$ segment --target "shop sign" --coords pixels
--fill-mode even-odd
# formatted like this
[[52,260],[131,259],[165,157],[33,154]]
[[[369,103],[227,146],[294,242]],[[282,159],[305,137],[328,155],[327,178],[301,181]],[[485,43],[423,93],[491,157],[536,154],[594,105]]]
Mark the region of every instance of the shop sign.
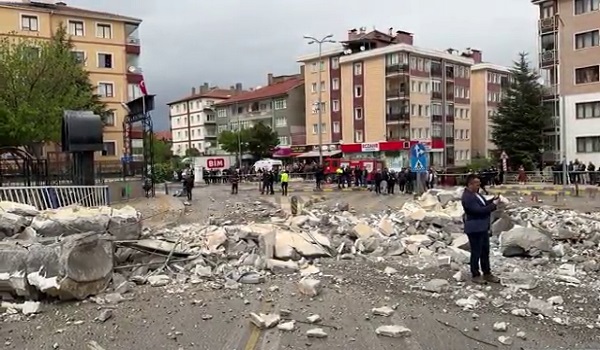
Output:
[[379,152],[380,150],[379,143],[377,142],[375,143],[362,143],[361,146],[361,152]]

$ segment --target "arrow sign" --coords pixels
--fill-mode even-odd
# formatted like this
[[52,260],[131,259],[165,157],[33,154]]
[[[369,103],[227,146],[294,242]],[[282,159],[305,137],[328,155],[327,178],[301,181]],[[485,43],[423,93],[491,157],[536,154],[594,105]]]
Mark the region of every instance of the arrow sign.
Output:
[[428,164],[428,158],[426,150],[425,145],[418,143],[411,147],[410,156],[411,171],[418,173],[422,173],[427,172]]

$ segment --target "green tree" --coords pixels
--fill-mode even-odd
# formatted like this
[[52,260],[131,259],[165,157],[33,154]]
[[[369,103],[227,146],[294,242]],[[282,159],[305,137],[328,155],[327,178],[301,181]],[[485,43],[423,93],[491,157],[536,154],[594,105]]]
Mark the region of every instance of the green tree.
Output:
[[226,130],[220,133],[217,140],[223,151],[233,154],[237,154],[240,150],[240,140],[241,142],[241,149],[242,153],[246,153],[248,150],[248,142],[247,142],[249,138],[248,129],[245,129],[241,131],[234,131]]
[[31,152],[39,156],[42,143],[50,141],[56,142],[60,141],[62,116],[65,109],[76,110],[90,110],[100,115],[105,115],[107,111],[106,106],[95,92],[95,88],[90,82],[88,73],[84,68],[81,61],[73,53],[73,45],[64,26],[60,26],[51,39],[33,39],[14,36],[6,36],[0,39],[0,146],[24,146]]
[[173,155],[170,142],[163,140],[159,140],[155,139],[153,142],[154,164],[170,164],[173,158]]
[[186,157],[197,157],[201,155],[201,153],[198,149],[194,148],[188,148],[185,153]]
[[258,123],[248,130],[248,139],[247,137],[248,152],[258,159],[271,156],[274,148],[279,145],[279,138],[277,132],[268,126],[262,123]]
[[504,151],[509,155],[511,164],[518,167],[522,165],[527,169],[533,169],[541,156],[540,151],[544,146],[542,131],[550,122],[551,114],[542,104],[543,88],[538,81],[539,77],[531,67],[526,53],[521,53],[511,70],[513,80],[502,99],[496,114],[491,117],[494,127],[492,133],[492,140],[500,150]]

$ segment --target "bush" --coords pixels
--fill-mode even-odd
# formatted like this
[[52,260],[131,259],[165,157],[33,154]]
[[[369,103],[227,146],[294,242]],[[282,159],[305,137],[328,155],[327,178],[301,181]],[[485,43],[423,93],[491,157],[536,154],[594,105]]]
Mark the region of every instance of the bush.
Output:
[[173,176],[173,169],[171,165],[169,164],[159,163],[161,164],[155,164],[154,167],[154,180],[153,178],[154,183],[163,183],[172,180]]

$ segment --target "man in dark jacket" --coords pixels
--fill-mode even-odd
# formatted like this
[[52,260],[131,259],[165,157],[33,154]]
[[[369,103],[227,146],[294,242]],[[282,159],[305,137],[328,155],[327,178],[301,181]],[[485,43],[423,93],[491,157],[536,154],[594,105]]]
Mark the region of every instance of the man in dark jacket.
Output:
[[[480,180],[476,175],[472,174],[467,177],[467,188],[464,190],[461,201],[465,213],[463,218],[464,222],[464,232],[467,234],[471,250],[470,265],[473,283],[484,284],[488,282],[495,283],[499,283],[500,279],[491,273],[489,250],[490,246],[489,234],[491,213],[497,209],[498,197],[495,197],[491,200],[487,200],[479,193],[480,185]],[[480,266],[483,277],[480,272]]]
[[381,194],[381,183],[383,180],[383,175],[381,171],[382,170],[376,169],[373,177],[374,181],[374,190],[376,194]]
[[240,179],[238,170],[234,170],[233,172],[232,170],[230,177],[231,188],[231,192],[232,196],[233,194],[237,195],[238,193],[238,187],[239,181]]
[[183,181],[183,186],[187,196],[187,198],[190,202],[192,199],[192,193],[194,185],[194,174],[190,171],[188,171]]

